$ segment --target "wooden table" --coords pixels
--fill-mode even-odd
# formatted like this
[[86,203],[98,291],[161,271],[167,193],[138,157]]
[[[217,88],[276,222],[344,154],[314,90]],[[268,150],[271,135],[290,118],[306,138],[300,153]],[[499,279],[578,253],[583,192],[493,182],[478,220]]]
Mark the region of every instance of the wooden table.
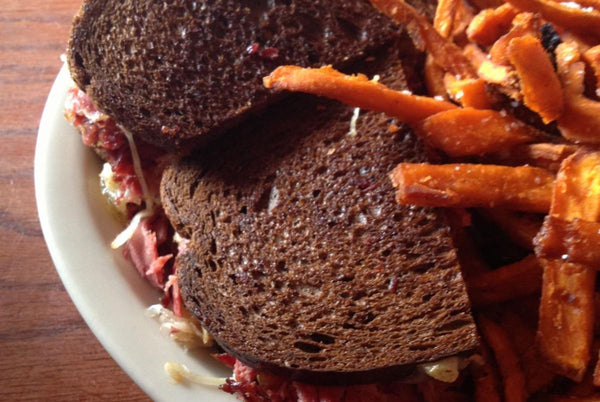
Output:
[[124,401],[148,399],[144,394],[117,365],[97,341],[76,310],[59,279],[46,248],[38,220],[33,187],[33,161],[37,130],[44,103],[52,83],[61,66],[60,57],[66,46],[70,23],[82,0],[2,0],[0,10],[0,400],[41,400],[45,401],[96,400]]

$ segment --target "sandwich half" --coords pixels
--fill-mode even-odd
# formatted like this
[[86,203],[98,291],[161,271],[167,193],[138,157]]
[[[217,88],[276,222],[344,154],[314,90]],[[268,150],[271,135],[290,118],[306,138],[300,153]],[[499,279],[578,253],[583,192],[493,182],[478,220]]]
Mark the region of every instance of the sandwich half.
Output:
[[204,143],[280,98],[280,94],[267,91],[262,86],[262,78],[280,64],[295,64],[308,67],[329,64],[342,68],[398,35],[402,29],[376,11],[367,0],[226,0],[204,1],[178,0],[172,1],[86,0],[74,21],[68,51],[68,63],[73,79],[94,101],[98,108],[139,139],[169,150],[186,149]]
[[[262,116],[250,119],[211,146],[181,160],[166,169],[161,184],[161,199],[167,216],[178,233],[190,240],[186,250],[177,257],[177,278],[185,304],[224,350],[249,366],[306,382],[321,384],[359,384],[401,379],[414,373],[416,365],[470,352],[479,344],[464,283],[447,224],[437,209],[396,205],[388,173],[400,162],[427,162],[427,152],[412,132],[384,115],[364,112],[356,120],[355,110],[339,104],[309,96],[293,96],[271,107]],[[355,69],[371,75],[378,74],[383,83],[395,89],[408,90],[409,63],[417,60],[407,41],[390,43]]]

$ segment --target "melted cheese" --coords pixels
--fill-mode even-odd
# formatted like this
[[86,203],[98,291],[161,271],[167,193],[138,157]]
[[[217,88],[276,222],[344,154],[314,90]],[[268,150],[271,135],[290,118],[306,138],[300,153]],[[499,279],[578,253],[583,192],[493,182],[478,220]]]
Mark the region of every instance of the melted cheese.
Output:
[[353,136],[357,134],[356,126],[358,119],[360,111],[360,107],[359,109],[358,107],[354,109],[352,117],[350,123],[350,129],[348,133],[348,135],[349,135]]
[[426,375],[442,382],[451,383],[457,380],[464,359],[457,356],[453,356],[435,362],[420,364],[419,369],[423,371]]
[[142,189],[143,196],[146,203],[146,210],[153,210],[153,200],[148,189],[148,186],[144,176],[144,174],[141,163],[141,159],[138,152],[137,147],[134,141],[132,134],[130,133],[122,127],[120,127],[124,134],[128,142],[130,148],[133,164],[134,170],[139,182]]
[[120,233],[116,237],[111,243],[111,248],[117,249],[124,245],[133,235],[135,232],[142,219],[153,215],[154,211],[154,203],[149,191],[147,183],[145,179],[141,163],[141,159],[132,135],[128,131],[121,127],[122,130],[129,144],[135,173],[142,189],[142,193],[146,204],[146,208],[135,215],[127,227]]
[[132,237],[141,221],[143,218],[151,216],[153,214],[153,210],[145,209],[136,214],[130,222],[128,226],[120,233],[119,233],[111,243],[111,248],[116,249],[120,248],[122,246]]
[[160,331],[181,345],[186,349],[194,349],[204,347],[211,347],[215,342],[206,329],[201,326],[197,321],[189,318],[176,316],[172,311],[164,307],[160,304],[156,304],[151,306],[147,309],[146,314],[150,317],[158,320],[160,324]]
[[165,372],[177,383],[181,383],[185,381],[191,382],[191,383],[209,386],[219,386],[226,383],[226,378],[222,378],[207,376],[203,376],[192,372],[184,365],[178,363],[172,362],[167,362],[164,366]]

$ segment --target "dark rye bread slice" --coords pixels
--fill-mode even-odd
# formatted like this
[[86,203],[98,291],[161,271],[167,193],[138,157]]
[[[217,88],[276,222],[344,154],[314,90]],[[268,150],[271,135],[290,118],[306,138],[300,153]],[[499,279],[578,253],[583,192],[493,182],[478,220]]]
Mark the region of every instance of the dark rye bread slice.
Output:
[[[269,109],[262,119],[252,119],[203,151],[179,161],[165,170],[161,186],[161,198],[167,215],[179,233],[191,239],[187,250],[177,258],[179,283],[186,307],[196,315],[222,348],[246,364],[308,382],[324,384],[367,383],[401,378],[411,373],[416,364],[471,351],[479,343],[467,295],[447,225],[435,209],[396,205],[388,173],[401,161],[422,162],[427,159],[422,145],[406,127],[390,133],[390,119],[380,114],[362,112],[357,120],[357,135],[348,134],[353,110],[340,104],[308,96],[296,96]],[[383,81],[394,88],[407,88],[397,53],[397,44],[382,65],[370,64],[367,69],[386,73]]]
[[100,109],[137,137],[164,148],[185,148],[204,143],[211,137],[237,124],[251,112],[261,109],[278,98],[277,93],[265,91],[261,79],[280,64],[295,64],[303,66],[320,66],[326,64],[342,67],[362,56],[368,49],[375,49],[398,35],[401,29],[376,11],[367,0],[174,0],[166,1],[86,0],[74,21],[68,49],[68,63],[74,81],[93,99]]

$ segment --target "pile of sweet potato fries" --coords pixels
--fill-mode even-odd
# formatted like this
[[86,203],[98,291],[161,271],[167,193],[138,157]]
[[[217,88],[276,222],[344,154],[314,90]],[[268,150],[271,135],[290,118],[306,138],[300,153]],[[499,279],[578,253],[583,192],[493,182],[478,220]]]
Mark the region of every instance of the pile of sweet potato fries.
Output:
[[[506,233],[515,243],[531,252],[524,259],[492,270],[482,261],[470,241],[456,237],[465,277],[482,338],[481,359],[471,364],[474,398],[479,401],[521,401],[533,396],[542,400],[600,401],[600,363],[597,356],[600,343],[600,293],[596,289],[596,266],[600,267],[600,66],[600,1],[502,0],[440,0],[432,23],[403,0],[370,0],[384,14],[406,26],[416,46],[427,52],[424,77],[430,97],[395,91],[362,75],[347,76],[329,67],[311,69],[283,65],[263,80],[266,87],[310,93],[338,100],[352,106],[385,113],[411,126],[424,143],[443,152],[451,163],[439,165],[402,163],[390,173],[398,203],[449,208],[450,220],[469,225],[469,211],[476,211]],[[530,118],[524,120],[515,110],[526,109]]]

